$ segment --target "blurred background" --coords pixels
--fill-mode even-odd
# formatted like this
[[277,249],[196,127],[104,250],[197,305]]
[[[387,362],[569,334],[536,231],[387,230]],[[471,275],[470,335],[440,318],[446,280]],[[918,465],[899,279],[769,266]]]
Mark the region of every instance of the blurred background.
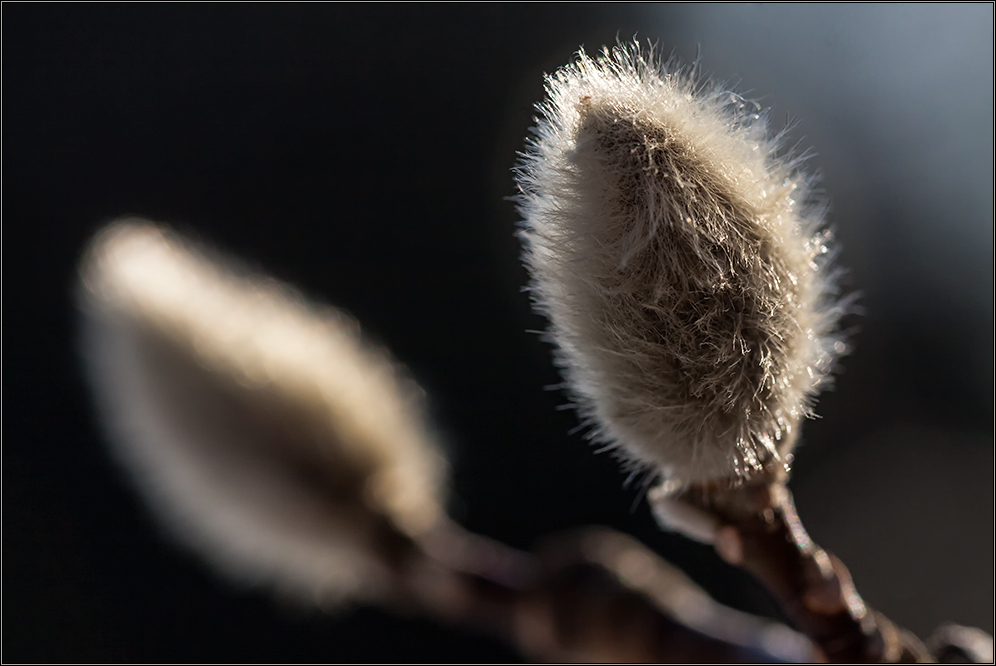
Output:
[[590,52],[637,35],[770,107],[774,130],[796,120],[788,141],[812,150],[839,239],[847,289],[861,291],[863,314],[847,319],[854,350],[805,431],[792,482],[800,512],[814,539],[846,561],[866,602],[924,637],[946,620],[993,630],[994,569],[993,324],[993,5],[578,5],[3,5],[3,660],[19,662],[266,662],[517,661],[522,657],[487,637],[363,607],[330,614],[283,606],[264,591],[232,587],[164,535],[107,454],[82,377],[76,343],[75,265],[87,240],[103,223],[123,214],[142,215],[196,235],[323,300],[353,312],[373,338],[389,346],[425,386],[453,464],[451,513],[468,528],[526,549],[554,530],[601,523],[631,533],[680,566],[723,602],[758,614],[777,614],[761,590],[710,550],[657,530],[637,488],[623,489],[615,462],[588,447],[558,392],[549,349],[532,333],[546,324],[530,311],[516,238],[511,170],[542,94],[542,79],[584,45]]

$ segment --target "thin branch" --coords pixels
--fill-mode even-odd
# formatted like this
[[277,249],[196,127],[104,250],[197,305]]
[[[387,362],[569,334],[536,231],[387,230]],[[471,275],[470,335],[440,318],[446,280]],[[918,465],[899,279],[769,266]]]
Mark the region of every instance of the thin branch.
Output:
[[814,641],[830,662],[912,663],[934,661],[923,643],[911,633],[898,627],[880,613],[867,608],[854,586],[848,570],[838,558],[829,554],[812,541],[799,519],[791,493],[781,480],[746,484],[727,490],[701,486],[693,487],[682,495],[681,499],[714,515],[722,523],[716,533],[715,546],[721,557],[731,564],[743,567],[765,585],[797,627]]
[[503,638],[534,660],[554,662],[596,662],[735,663],[812,661],[818,655],[809,641],[789,628],[721,606],[673,566],[630,537],[602,527],[550,537],[538,555],[527,554],[449,524],[423,541],[425,559],[407,568],[409,600],[437,618],[472,627]]

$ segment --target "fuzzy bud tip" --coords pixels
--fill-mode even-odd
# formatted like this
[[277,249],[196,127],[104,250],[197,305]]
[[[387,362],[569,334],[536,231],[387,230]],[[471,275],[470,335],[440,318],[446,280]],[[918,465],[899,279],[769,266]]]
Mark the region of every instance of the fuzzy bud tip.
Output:
[[535,306],[550,319],[549,335],[578,410],[596,442],[612,447],[632,466],[650,468],[680,483],[740,481],[784,460],[795,444],[800,418],[810,415],[815,396],[844,345],[833,331],[842,310],[827,266],[830,235],[823,226],[823,208],[810,202],[811,178],[797,171],[798,162],[781,157],[759,108],[725,89],[708,87],[632,45],[607,50],[593,60],[582,51],[574,62],[548,77],[536,133],[517,170],[524,251]]

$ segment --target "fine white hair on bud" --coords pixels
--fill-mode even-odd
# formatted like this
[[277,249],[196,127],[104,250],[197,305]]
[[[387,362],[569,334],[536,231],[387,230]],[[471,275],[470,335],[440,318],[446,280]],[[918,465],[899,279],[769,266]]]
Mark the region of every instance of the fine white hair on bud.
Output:
[[836,297],[822,207],[811,201],[812,178],[798,171],[800,160],[781,157],[777,138],[767,135],[766,119],[757,106],[720,87],[710,87],[632,44],[603,51],[596,59],[581,51],[574,62],[548,77],[535,135],[516,170],[524,249],[535,306],[550,319],[549,336],[576,406],[594,441],[613,448],[633,467],[651,469],[678,483],[733,483],[787,463],[802,417],[810,415],[814,399],[844,345],[834,330],[843,308]]
[[390,599],[393,581],[392,547],[431,528],[442,515],[440,494],[447,466],[422,416],[420,389],[382,352],[361,341],[356,323],[338,311],[310,304],[290,288],[216,256],[161,227],[141,220],[122,220],[107,227],[93,241],[82,266],[83,349],[89,377],[113,449],[152,508],[177,537],[229,575],[251,583],[269,585],[295,598],[327,606],[348,598],[375,601]]

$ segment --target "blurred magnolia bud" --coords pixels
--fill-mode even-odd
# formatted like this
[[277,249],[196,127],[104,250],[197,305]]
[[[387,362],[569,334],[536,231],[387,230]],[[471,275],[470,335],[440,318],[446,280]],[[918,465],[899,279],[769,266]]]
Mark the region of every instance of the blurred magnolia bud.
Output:
[[813,399],[845,345],[832,332],[841,313],[827,268],[829,235],[823,228],[823,209],[810,201],[811,179],[797,171],[799,161],[781,158],[758,107],[721,88],[710,88],[646,55],[635,45],[607,50],[594,60],[582,51],[574,62],[548,77],[537,129],[517,172],[523,241],[535,304],[550,320],[549,336],[579,412],[595,441],[613,448],[634,467],[649,467],[678,482],[735,482],[784,463],[796,439],[800,418],[811,414]]
[[443,516],[439,494],[447,466],[423,420],[420,391],[386,355],[361,341],[356,323],[337,311],[311,305],[288,287],[213,256],[160,227],[141,220],[123,220],[104,229],[93,242],[82,266],[83,347],[89,376],[114,451],[157,514],[176,535],[227,574],[325,605],[349,597],[378,601],[390,596],[396,558],[405,540],[425,532]]

